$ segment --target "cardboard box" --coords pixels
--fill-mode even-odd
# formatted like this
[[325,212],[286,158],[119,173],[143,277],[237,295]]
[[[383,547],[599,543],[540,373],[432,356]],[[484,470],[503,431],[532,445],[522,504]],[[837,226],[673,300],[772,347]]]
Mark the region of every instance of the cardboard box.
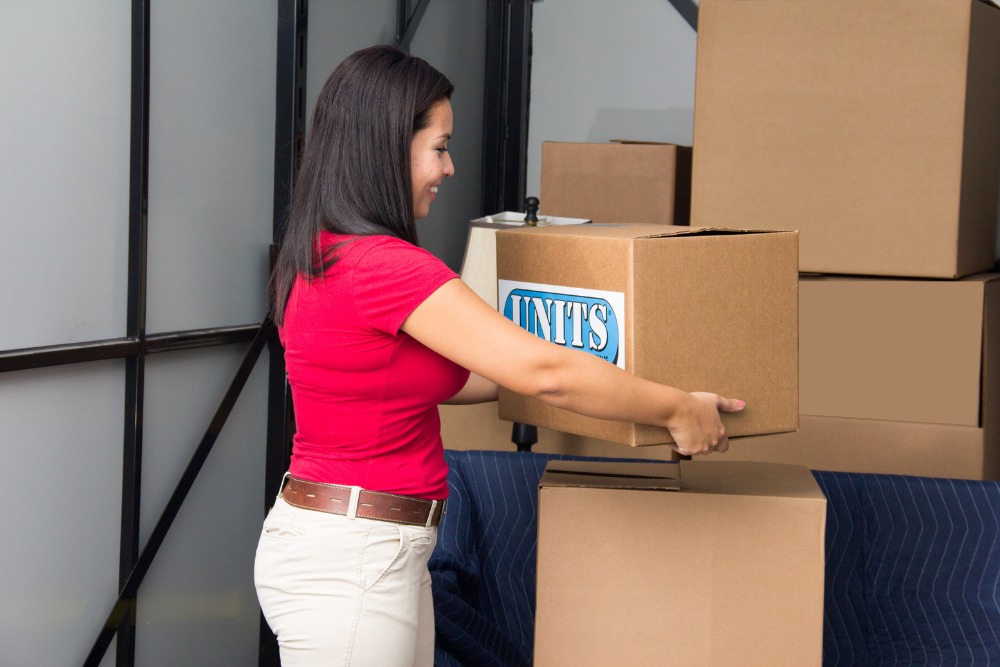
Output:
[[807,468],[769,464],[682,461],[678,464],[573,462],[551,461],[540,483],[535,648],[535,667],[604,665],[820,667],[822,660],[826,500]]
[[892,474],[945,478],[1000,481],[1000,441],[995,423],[988,429],[978,427],[863,419],[854,419],[801,415],[799,432],[736,439],[731,441],[728,453],[708,455],[710,460],[769,462],[802,465],[814,470]]
[[[748,402],[745,411],[723,415],[723,423],[731,436],[796,430],[798,417],[797,268],[797,234],[793,232],[757,232],[646,225],[594,225],[504,230],[496,234],[500,312],[530,332],[563,346],[591,353],[641,377],[688,391],[709,391]],[[662,444],[672,440],[666,428],[593,419],[500,389],[499,418],[631,445]]]
[[804,277],[800,282],[800,412],[808,415],[975,426],[981,426],[983,412],[1000,409],[1000,370],[994,357],[1000,357],[1000,274],[987,273],[956,281],[940,281],[830,277]]
[[849,3],[832,1],[706,0],[700,5],[695,102],[692,225],[708,226],[738,223],[753,228],[798,229],[801,233],[800,269],[807,272],[950,278],[987,270],[993,266],[1000,163],[1000,8],[979,0],[861,0]]
[[732,443],[731,451],[719,458],[794,463],[819,469],[981,479],[1000,479],[1000,274],[978,274],[959,281],[939,281],[833,277],[803,277],[800,283],[800,433],[777,437],[752,438]]
[[690,217],[691,147],[647,142],[577,143],[543,142],[540,205],[540,210],[546,214],[588,218],[599,224],[620,222],[687,225]]

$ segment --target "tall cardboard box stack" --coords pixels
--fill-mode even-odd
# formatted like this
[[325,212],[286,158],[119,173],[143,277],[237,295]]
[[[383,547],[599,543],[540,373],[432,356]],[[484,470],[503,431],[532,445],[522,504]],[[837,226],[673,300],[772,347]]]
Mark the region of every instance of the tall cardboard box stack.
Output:
[[802,277],[800,288],[800,432],[736,441],[722,458],[800,463],[811,468],[1000,480],[1000,333],[1000,275],[982,273],[993,268],[1000,178],[1000,8],[982,0],[801,0],[702,0],[699,13],[691,224],[800,230],[800,271],[840,276]]

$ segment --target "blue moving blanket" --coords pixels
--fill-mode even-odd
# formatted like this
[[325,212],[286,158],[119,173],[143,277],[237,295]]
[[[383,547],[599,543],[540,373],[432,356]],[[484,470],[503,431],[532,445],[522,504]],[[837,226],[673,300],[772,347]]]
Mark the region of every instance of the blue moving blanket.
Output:
[[[1000,665],[1000,521],[1000,483],[844,473],[816,472],[815,477],[828,498],[824,660],[825,666]],[[538,482],[548,460],[574,457],[505,452],[445,451],[449,467],[450,501],[429,566],[433,580],[436,621],[435,663],[440,667],[526,667],[532,665]]]

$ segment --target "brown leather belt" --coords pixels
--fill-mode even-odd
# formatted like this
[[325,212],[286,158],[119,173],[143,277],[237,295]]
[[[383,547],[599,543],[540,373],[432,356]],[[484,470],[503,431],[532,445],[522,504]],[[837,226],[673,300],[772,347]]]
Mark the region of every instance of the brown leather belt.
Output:
[[320,483],[299,479],[286,474],[279,494],[287,503],[296,507],[339,515],[351,516],[353,493],[357,496],[354,500],[354,516],[402,524],[430,527],[438,525],[444,513],[445,501],[430,500],[407,496],[371,491],[354,487]]

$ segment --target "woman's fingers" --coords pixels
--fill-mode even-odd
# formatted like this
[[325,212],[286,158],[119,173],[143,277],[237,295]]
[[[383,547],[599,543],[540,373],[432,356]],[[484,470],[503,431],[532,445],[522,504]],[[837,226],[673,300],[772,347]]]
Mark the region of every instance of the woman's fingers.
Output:
[[737,412],[743,410],[745,406],[744,402],[739,400],[720,397],[718,399],[718,409],[722,412]]
[[728,437],[720,419],[719,412],[737,412],[743,410],[745,406],[743,401],[725,398],[712,393],[694,392],[690,395],[695,399],[690,410],[683,415],[683,419],[674,426],[669,427],[675,439],[675,444],[671,447],[682,454],[691,456],[715,452],[724,453],[729,449]]

